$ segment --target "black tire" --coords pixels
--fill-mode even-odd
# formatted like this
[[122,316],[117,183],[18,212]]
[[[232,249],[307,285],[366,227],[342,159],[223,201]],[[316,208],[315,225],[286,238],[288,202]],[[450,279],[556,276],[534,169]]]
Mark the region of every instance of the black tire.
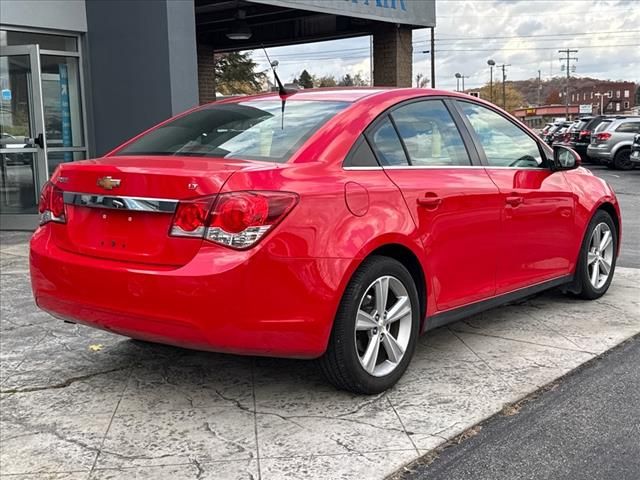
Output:
[[[401,263],[391,258],[382,256],[372,256],[365,260],[354,274],[346,288],[337,312],[326,352],[319,360],[320,369],[328,381],[339,389],[345,390],[360,394],[374,394],[382,392],[390,388],[401,378],[412,358],[419,334],[420,316],[420,308],[417,290],[411,274]],[[402,358],[391,372],[383,376],[373,376],[366,371],[359,360],[356,345],[355,322],[361,301],[374,281],[383,276],[394,276],[406,289],[411,305],[411,326],[409,342]]]
[[[582,244],[578,260],[574,282],[576,288],[574,292],[579,298],[591,300],[599,298],[606,293],[610,285],[615,272],[615,268],[617,259],[618,243],[618,233],[610,214],[603,210],[598,210],[592,218],[587,228]],[[600,288],[595,288],[589,279],[588,262],[589,245],[593,231],[599,223],[606,223],[613,233],[612,237],[613,247],[613,257],[608,279],[604,285]]]
[[625,148],[618,151],[615,156],[613,160],[613,168],[621,170],[629,170],[633,168],[633,164],[630,159],[631,151]]

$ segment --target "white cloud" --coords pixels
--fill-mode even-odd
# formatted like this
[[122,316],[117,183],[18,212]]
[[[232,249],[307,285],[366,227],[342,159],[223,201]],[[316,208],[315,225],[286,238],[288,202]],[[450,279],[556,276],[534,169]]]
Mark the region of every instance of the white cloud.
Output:
[[[579,49],[576,75],[628,80],[640,82],[640,8],[635,0],[437,0],[436,55],[436,87],[455,89],[454,73],[459,72],[469,76],[466,87],[478,86],[487,82],[489,75],[487,59],[492,58],[499,64],[503,63],[512,64],[508,69],[508,78],[516,80],[536,77],[540,68],[543,78],[562,75],[557,49],[570,47]],[[280,60],[279,72],[284,80],[290,81],[304,69],[315,75],[333,75],[337,77],[362,72],[365,76],[369,76],[369,37],[356,38],[275,48],[269,50],[270,57]],[[414,35],[414,78],[417,73],[428,73],[427,55],[419,52],[428,49],[428,30],[415,30]],[[254,51],[254,58],[263,70],[268,67],[261,51]]]

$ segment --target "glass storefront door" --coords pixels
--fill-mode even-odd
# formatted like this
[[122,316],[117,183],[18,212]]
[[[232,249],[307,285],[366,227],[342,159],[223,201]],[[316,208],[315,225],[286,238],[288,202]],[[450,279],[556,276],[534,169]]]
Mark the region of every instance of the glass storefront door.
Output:
[[0,185],[0,229],[33,229],[37,224],[37,210],[39,190],[48,177],[46,165],[46,136],[40,70],[40,53],[38,45],[0,46],[0,156],[1,160]]
[[60,163],[85,159],[87,154],[84,105],[82,97],[82,66],[78,37],[74,36],[0,29],[0,133],[0,154],[2,162],[2,176],[0,180],[0,229],[34,229],[37,225],[37,204],[40,189]]

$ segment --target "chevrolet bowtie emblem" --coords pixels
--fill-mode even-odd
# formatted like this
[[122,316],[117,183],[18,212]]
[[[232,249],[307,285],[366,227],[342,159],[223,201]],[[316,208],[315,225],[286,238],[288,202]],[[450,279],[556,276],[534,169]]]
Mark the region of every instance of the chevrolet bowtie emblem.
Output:
[[98,178],[97,183],[98,186],[103,188],[107,190],[112,190],[112,189],[120,186],[121,181],[122,180],[113,178],[110,176],[106,176],[104,177]]

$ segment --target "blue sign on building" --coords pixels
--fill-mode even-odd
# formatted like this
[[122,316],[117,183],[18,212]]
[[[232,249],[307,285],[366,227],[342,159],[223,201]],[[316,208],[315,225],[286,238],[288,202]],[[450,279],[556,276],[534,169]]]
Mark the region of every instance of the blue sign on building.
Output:
[[[59,64],[60,103],[61,111],[61,121],[62,145],[65,147],[72,147],[72,136],[71,117],[69,95],[68,68],[66,64]],[[73,161],[73,152],[64,152],[64,161]]]

